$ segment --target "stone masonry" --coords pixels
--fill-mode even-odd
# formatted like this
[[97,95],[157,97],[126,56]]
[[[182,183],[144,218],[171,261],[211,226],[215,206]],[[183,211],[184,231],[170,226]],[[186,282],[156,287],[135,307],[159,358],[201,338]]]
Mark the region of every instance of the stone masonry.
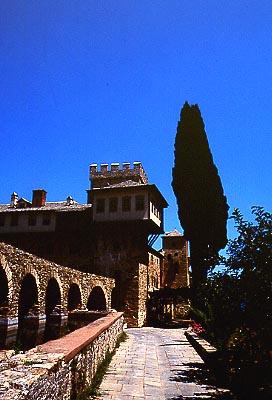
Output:
[[[44,260],[4,243],[0,243],[0,272],[1,276],[0,285],[0,347],[5,348],[12,348],[17,342],[24,348],[29,348],[36,344],[41,343],[45,340],[55,339],[65,332],[66,327],[73,321],[78,326],[83,325],[76,319],[84,317],[82,310],[99,310],[109,311],[111,307],[111,296],[114,285],[114,279],[99,276],[78,271],[71,268],[63,267],[52,262]],[[100,316],[98,314],[94,319]]]
[[46,343],[36,347],[23,354],[12,355],[7,354],[6,358],[0,361],[0,399],[19,400],[47,400],[58,399],[63,400],[74,399],[88,388],[100,363],[104,359],[106,354],[115,348],[116,342],[123,330],[123,320],[122,313],[112,313],[105,317],[100,319],[76,331],[71,333],[60,339]]
[[[20,283],[25,275],[32,275],[38,290],[36,312],[45,313],[44,299],[49,281],[55,279],[51,286],[53,291],[60,290],[61,306],[65,313],[67,306],[64,300],[69,293],[71,285],[77,286],[80,294],[82,308],[87,306],[90,292],[95,285],[100,287],[106,299],[106,308],[111,307],[119,311],[124,311],[126,321],[129,326],[144,326],[146,319],[148,293],[160,288],[161,282],[160,272],[162,257],[151,247],[158,236],[163,233],[163,210],[169,205],[155,184],[149,184],[147,176],[140,162],[123,163],[122,167],[117,163],[90,166],[90,188],[88,192],[87,204],[79,204],[68,195],[66,201],[46,202],[46,190],[42,189],[33,190],[32,201],[20,198],[16,192],[12,193],[10,203],[0,205],[0,240],[49,261],[40,268],[34,255],[29,263],[19,257],[16,265],[20,265],[17,277],[8,290],[8,306],[16,309],[18,305],[18,294],[20,290]],[[9,275],[7,266],[2,278]],[[60,269],[59,264],[72,269]],[[12,293],[14,293],[15,301],[11,304]],[[8,255],[4,255],[4,265]],[[13,270],[13,280],[17,273]],[[10,310],[11,316],[17,312]]]
[[101,287],[105,295],[108,310],[111,306],[111,293],[114,287],[114,279],[81,272],[72,268],[64,267],[49,261],[37,257],[7,244],[0,243],[0,267],[4,269],[7,277],[9,291],[8,296],[8,305],[9,309],[8,316],[16,316],[18,312],[18,308],[20,288],[22,281],[26,274],[31,274],[35,278],[38,290],[38,298],[39,312],[45,313],[45,295],[48,282],[50,278],[55,278],[59,285],[61,294],[61,307],[64,312],[68,312],[67,307],[68,292],[71,284],[76,283],[79,288],[81,293],[82,309],[86,309],[88,298],[93,288],[97,286]]

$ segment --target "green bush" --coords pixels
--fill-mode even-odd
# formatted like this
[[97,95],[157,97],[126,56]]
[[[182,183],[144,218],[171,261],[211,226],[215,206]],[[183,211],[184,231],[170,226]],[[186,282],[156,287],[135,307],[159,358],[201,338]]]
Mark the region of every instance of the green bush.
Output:
[[261,207],[252,207],[252,212],[255,218],[255,222],[246,221],[238,209],[234,210],[232,217],[234,221],[239,236],[235,239],[228,242],[227,257],[220,259],[224,268],[223,272],[213,273],[201,287],[198,294],[202,299],[203,306],[202,310],[195,310],[195,314],[199,316],[201,323],[205,326],[207,336],[214,344],[222,349],[233,351],[242,362],[249,363],[257,363],[267,360],[269,351],[272,350],[272,214],[267,212]]

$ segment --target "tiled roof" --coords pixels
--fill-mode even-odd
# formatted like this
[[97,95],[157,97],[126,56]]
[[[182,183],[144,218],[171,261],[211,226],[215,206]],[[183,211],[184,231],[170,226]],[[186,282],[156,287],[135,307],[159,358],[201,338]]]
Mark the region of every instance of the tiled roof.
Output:
[[28,207],[24,208],[16,207],[11,207],[10,204],[0,204],[0,212],[18,212],[39,211],[46,211],[61,212],[82,211],[92,207],[92,205],[90,204],[81,204],[75,201],[74,200],[72,204],[68,205],[66,201],[62,201],[58,202],[47,202],[44,206],[38,207]]

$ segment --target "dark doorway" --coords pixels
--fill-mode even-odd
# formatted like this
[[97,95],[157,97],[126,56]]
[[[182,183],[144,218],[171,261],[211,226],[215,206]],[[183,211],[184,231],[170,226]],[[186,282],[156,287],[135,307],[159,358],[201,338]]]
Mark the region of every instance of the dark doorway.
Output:
[[121,270],[116,270],[114,275],[115,281],[115,286],[112,291],[111,298],[111,307],[116,310],[119,311],[124,311],[125,307],[125,302],[126,294],[128,286],[128,282],[126,282],[123,276],[123,274]]

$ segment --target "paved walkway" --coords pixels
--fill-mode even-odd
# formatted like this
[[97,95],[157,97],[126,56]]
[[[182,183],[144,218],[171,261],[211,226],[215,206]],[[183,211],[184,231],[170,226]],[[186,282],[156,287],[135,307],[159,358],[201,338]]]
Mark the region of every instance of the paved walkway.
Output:
[[175,400],[179,399],[188,400],[199,399],[197,400],[206,399],[225,398],[228,392],[214,386],[209,379],[207,371],[202,360],[187,340],[184,334],[185,329],[167,329],[149,328],[141,328],[127,329],[128,339],[119,347],[101,384],[98,399],[112,399],[119,400],[140,399],[159,400],[168,399]]

